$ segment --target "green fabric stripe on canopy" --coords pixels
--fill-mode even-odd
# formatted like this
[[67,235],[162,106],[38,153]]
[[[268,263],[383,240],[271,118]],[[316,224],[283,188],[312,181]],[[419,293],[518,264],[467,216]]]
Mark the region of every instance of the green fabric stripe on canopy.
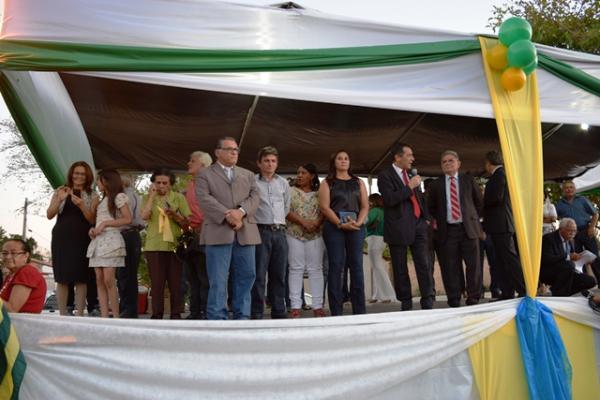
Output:
[[42,132],[38,128],[21,102],[18,96],[5,74],[0,72],[0,90],[7,106],[23,138],[38,164],[51,185],[55,188],[65,183],[65,175],[66,171],[62,171],[55,162],[51,152],[43,138]]
[[600,79],[588,74],[581,70],[542,53],[538,53],[538,65],[545,70],[561,79],[570,83],[595,95],[600,97]]
[[159,48],[52,42],[0,40],[0,69],[36,71],[113,71],[146,72],[254,72],[377,67],[394,65],[435,62],[476,52],[480,49],[478,40],[463,40],[408,44],[341,48],[282,50],[214,50]]

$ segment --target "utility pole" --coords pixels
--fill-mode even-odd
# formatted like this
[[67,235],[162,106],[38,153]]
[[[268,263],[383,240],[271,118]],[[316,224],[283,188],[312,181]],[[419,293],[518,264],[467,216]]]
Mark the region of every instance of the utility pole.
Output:
[[28,204],[28,200],[29,199],[25,198],[24,209],[23,221],[22,232],[22,238],[25,242],[26,238],[27,228],[27,222]]

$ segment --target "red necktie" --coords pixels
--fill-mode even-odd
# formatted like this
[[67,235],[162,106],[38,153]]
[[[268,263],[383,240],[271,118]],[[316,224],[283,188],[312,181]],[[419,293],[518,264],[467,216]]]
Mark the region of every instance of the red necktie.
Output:
[[[421,213],[420,207],[413,188],[412,190],[411,188],[412,194],[410,198],[410,199],[412,203],[413,207],[414,214],[417,219],[420,217]],[[408,187],[409,181],[408,175],[406,170],[403,170],[403,176],[405,185]]]
[[456,178],[452,176],[450,178],[450,198],[451,212],[452,220],[456,221],[460,219],[461,215],[460,205],[459,203],[456,184]]

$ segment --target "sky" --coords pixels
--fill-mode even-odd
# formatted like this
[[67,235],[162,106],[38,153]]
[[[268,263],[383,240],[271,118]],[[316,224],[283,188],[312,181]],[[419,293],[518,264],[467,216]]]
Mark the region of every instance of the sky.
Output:
[[[470,33],[492,33],[491,29],[486,27],[494,5],[501,5],[506,1],[500,0],[421,0],[417,1],[399,0],[296,0],[295,2],[307,8],[313,8],[329,14],[335,14],[348,17],[399,25],[415,26],[427,28],[449,30]],[[32,185],[25,190],[19,189],[14,181],[0,181],[0,224],[9,234],[22,232],[23,214],[16,211],[22,207],[26,197],[32,198],[40,188]],[[49,221],[44,215],[29,213],[28,218],[28,230],[27,235],[35,238],[41,248],[50,249],[51,231],[55,221]],[[258,5],[266,5],[284,2],[281,0],[238,0],[229,2]],[[2,99],[0,97],[0,121],[11,118]],[[6,163],[0,154],[0,172],[6,171]],[[6,140],[5,134],[0,133],[0,144]],[[4,0],[0,0],[0,9],[3,9]]]

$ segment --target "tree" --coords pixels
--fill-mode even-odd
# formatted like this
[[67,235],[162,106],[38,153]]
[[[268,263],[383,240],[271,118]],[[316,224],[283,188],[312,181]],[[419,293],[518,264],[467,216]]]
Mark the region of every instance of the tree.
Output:
[[600,1],[596,0],[512,0],[500,6],[493,6],[492,15],[488,20],[488,26],[496,32],[504,20],[511,16],[521,17],[529,21],[533,30],[532,41],[539,43],[562,48],[596,54],[600,54]]
[[30,202],[34,211],[39,213],[42,208],[45,209],[51,195],[52,191],[51,187],[23,139],[15,123],[10,119],[0,121],[0,132],[4,135],[4,140],[0,147],[0,152],[5,162],[5,168],[0,175],[4,181],[13,182],[22,190],[32,194]]

